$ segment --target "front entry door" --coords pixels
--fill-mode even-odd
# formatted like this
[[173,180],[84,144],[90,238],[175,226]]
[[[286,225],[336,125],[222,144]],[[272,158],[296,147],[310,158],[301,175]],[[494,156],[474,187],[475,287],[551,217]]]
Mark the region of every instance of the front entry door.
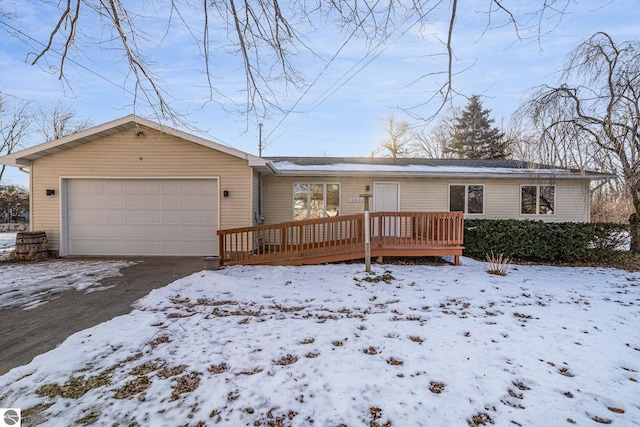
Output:
[[[395,212],[399,211],[399,183],[374,183],[374,211],[379,212]],[[390,218],[385,218],[382,227],[382,231],[380,234],[380,224],[377,223],[377,218],[374,224],[374,235],[392,236],[396,236],[399,229],[398,219],[394,220]]]

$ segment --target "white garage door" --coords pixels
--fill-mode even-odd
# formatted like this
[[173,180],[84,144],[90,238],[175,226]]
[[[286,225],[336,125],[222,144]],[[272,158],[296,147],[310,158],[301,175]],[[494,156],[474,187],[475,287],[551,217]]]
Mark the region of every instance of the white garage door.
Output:
[[67,230],[67,254],[72,255],[136,255],[159,256],[197,256],[218,254],[217,232],[218,224],[218,185],[216,179],[67,179],[66,184]]

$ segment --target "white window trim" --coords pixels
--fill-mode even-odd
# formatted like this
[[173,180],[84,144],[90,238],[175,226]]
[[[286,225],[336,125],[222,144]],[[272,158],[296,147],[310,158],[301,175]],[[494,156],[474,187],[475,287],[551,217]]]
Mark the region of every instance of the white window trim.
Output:
[[[552,184],[520,184],[519,206],[519,210],[520,216],[529,217],[543,217],[552,216],[556,215],[556,185]],[[539,197],[540,187],[553,187],[554,191],[553,192],[554,196],[553,201],[553,213],[547,214],[540,213],[540,208]],[[536,193],[535,198],[536,202],[535,213],[531,214],[522,212],[522,187],[536,187]]]
[[[448,183],[447,206],[450,210],[451,202],[450,198],[451,196],[451,186],[465,186],[464,208],[463,215],[478,216],[484,216],[486,211],[485,184],[471,183],[467,184],[459,183]],[[468,213],[468,186],[478,186],[482,187],[482,213]]]
[[[327,191],[326,189],[327,185],[339,185],[338,202],[338,215],[341,215],[342,199],[341,194],[342,190],[342,186],[340,182],[324,182],[306,181],[301,182],[292,182],[292,207],[291,216],[293,221],[295,221],[295,189],[296,185],[305,184],[309,186],[312,185],[323,185],[323,218],[327,218],[326,205],[327,207],[326,199],[327,195]],[[309,216],[310,212],[311,200],[311,192],[307,189],[307,215]]]

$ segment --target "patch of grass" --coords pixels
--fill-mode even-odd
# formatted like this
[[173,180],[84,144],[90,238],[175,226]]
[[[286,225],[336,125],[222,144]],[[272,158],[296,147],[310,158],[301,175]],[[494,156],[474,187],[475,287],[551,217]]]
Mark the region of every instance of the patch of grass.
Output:
[[94,423],[97,422],[100,416],[100,412],[93,411],[84,417],[79,419],[74,422],[76,424],[85,425],[89,425]]
[[172,368],[164,366],[158,373],[157,376],[163,378],[167,378],[181,374],[186,368],[186,365],[178,365],[180,366],[172,367]]
[[607,418],[605,418],[598,416],[591,416],[591,419],[596,422],[598,423],[605,424],[611,424],[612,422],[612,420]]
[[40,424],[44,420],[42,416],[42,412],[43,412],[55,403],[51,402],[49,403],[43,403],[21,410],[21,416],[22,422],[25,426],[32,421],[34,421],[34,425]]
[[390,271],[385,271],[382,275],[374,276],[367,276],[362,280],[371,283],[378,283],[382,281],[383,282],[387,284],[391,284],[392,281],[397,279],[393,276],[392,276]]
[[441,382],[431,381],[430,384],[429,389],[432,393],[437,394],[441,394],[444,390],[446,386],[445,384]]
[[280,359],[273,362],[277,365],[284,366],[292,364],[297,362],[298,361],[298,357],[290,354],[286,354],[288,355],[284,356]]
[[399,366],[404,364],[404,362],[402,360],[392,357],[388,359],[387,360],[386,362],[390,365],[395,366]]
[[228,365],[224,362],[221,363],[217,365],[213,365],[208,368],[209,372],[215,374],[220,374],[226,372],[230,369]]
[[488,414],[484,412],[480,412],[480,413],[473,415],[471,419],[467,421],[469,426],[472,427],[476,427],[481,425],[494,424],[496,424],[494,422]]
[[93,389],[111,384],[111,374],[116,367],[113,367],[96,376],[86,378],[83,376],[76,377],[72,375],[67,382],[61,386],[55,383],[45,384],[36,391],[37,396],[53,398],[59,396],[64,398],[77,399],[83,396],[88,392]]
[[145,375],[140,375],[133,380],[128,382],[121,388],[117,390],[114,396],[115,399],[129,399],[134,397],[134,396],[143,392],[151,386],[151,380]]
[[243,371],[235,374],[237,376],[244,375],[249,376],[257,374],[262,372],[264,368],[260,367],[256,367],[251,370],[247,371]]
[[379,353],[378,349],[372,346],[369,347],[363,350],[364,353],[370,355],[375,355]]
[[171,400],[177,400],[180,394],[187,393],[194,391],[199,386],[201,373],[197,372],[193,372],[189,374],[178,378],[177,379],[177,383],[173,391],[171,396]]

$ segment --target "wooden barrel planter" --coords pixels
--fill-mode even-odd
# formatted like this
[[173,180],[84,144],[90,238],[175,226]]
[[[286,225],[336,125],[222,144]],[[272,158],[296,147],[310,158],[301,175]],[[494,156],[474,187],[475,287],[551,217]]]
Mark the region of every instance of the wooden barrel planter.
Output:
[[15,258],[19,260],[40,260],[48,258],[48,243],[45,231],[41,231],[39,232],[20,232],[16,234],[15,254]]

